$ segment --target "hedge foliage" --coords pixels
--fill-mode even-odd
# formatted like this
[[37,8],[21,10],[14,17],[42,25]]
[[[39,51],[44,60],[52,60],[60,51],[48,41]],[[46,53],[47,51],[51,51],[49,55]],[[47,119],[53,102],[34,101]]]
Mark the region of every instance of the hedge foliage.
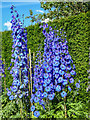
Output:
[[[80,13],[79,15],[75,15],[70,17],[64,18],[59,19],[61,20],[55,20],[52,22],[49,21],[48,24],[50,27],[51,25],[53,29],[57,29],[60,30],[62,27],[66,32],[68,44],[69,52],[76,67],[76,75],[74,79],[77,81],[75,81],[76,83],[79,79],[80,81],[80,89],[76,95],[76,97],[73,96],[73,99],[69,94],[67,101],[71,102],[80,103],[81,105],[85,107],[85,104],[88,105],[87,103],[88,99],[89,101],[88,94],[86,91],[86,90],[88,83],[88,75],[87,71],[89,68],[88,64],[89,62],[89,48],[90,44],[89,35],[89,25],[90,13],[89,11],[86,13]],[[9,71],[7,71],[7,67],[9,67],[11,59],[12,41],[12,37],[11,35],[12,31],[5,31],[3,32],[2,33],[2,59],[5,59],[6,63],[6,87],[10,87],[11,83],[12,79],[11,81],[12,76],[9,73]],[[37,51],[40,44],[43,46],[44,45],[44,41],[45,37],[43,35],[42,30],[43,29],[39,28],[39,24],[34,24],[36,25],[26,27],[27,31],[27,35],[28,43],[27,42],[28,49],[30,48],[32,53]],[[58,105],[60,101],[58,101],[56,105],[54,102],[51,112],[52,111],[53,116],[57,115],[62,114],[63,117],[63,113],[58,111],[60,113],[57,113],[56,109],[59,110],[58,107]],[[85,112],[84,110],[83,115],[83,117],[87,117],[85,116],[86,115],[88,111],[88,109],[87,107]],[[79,115],[80,117],[83,110],[83,107],[78,109],[82,110],[81,111]],[[68,111],[68,116],[72,116],[70,112],[71,111]],[[58,100],[59,99],[60,99],[59,93],[58,95],[57,93],[57,97],[59,96]],[[42,115],[46,116],[44,115],[48,114],[49,117],[50,115],[47,113]],[[68,104],[68,108],[67,109],[69,110],[69,105],[71,104]],[[75,106],[74,103],[73,104],[72,106]],[[3,86],[4,88],[4,84],[3,82]],[[54,105],[56,106],[54,109]],[[86,111],[86,114],[84,115],[84,114]],[[77,111],[76,114],[78,115]],[[62,105],[61,107],[63,107]],[[76,107],[72,107],[74,108]],[[72,115],[74,116],[76,115]],[[72,117],[74,118],[76,117]],[[55,27],[56,25],[56,28]],[[84,104],[81,104],[82,103]],[[73,110],[72,111],[73,113]],[[43,116],[42,117],[43,119]]]

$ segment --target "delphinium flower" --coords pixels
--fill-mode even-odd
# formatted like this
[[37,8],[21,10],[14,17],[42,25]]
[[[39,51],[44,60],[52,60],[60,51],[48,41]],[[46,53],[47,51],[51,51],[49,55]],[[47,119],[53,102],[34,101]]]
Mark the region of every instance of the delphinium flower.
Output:
[[70,86],[68,86],[68,90],[71,91],[72,90]]
[[[72,60],[68,50],[67,42],[66,37],[64,30],[61,29],[60,33],[61,35],[62,36],[58,36],[56,32],[60,32],[58,31],[56,29],[56,31],[52,29],[51,25],[49,28],[49,32],[50,30],[49,34],[47,33],[45,29],[46,29],[48,25],[46,25],[44,24],[43,30],[43,34],[44,34],[46,38],[44,42],[45,44],[45,45],[44,49],[46,53],[44,53],[45,57],[47,60],[43,60],[46,61],[48,60],[49,61],[48,58],[50,58],[50,60],[52,63],[52,74],[53,74],[51,82],[52,80],[55,82],[53,82],[55,90],[57,91],[61,91],[65,93],[65,89],[67,84],[68,86],[68,90],[71,91],[72,89],[71,90],[72,85],[70,84],[74,83],[74,79],[73,78],[76,74],[75,69],[75,65],[73,64],[73,60]],[[51,54],[47,52],[50,50],[51,50],[52,57],[49,57],[50,55]],[[67,95],[67,93],[62,95],[64,96],[63,97]],[[45,84],[45,87],[47,87],[47,84]],[[76,84],[77,87],[80,85]],[[47,71],[46,74],[47,76]],[[49,92],[49,89],[48,90]]]
[[11,91],[8,91],[7,94],[9,97],[11,95]]
[[[69,55],[68,46],[66,45],[67,44],[66,37],[65,40],[61,43],[61,51],[62,51],[61,57],[63,58],[61,59],[61,64],[64,64],[65,67],[65,69],[61,68],[64,71],[63,78],[65,80],[64,83],[62,85],[63,86],[63,90],[64,90],[67,84],[68,84],[68,89],[70,91],[72,90],[70,86],[73,86],[69,84],[74,82],[74,79],[73,79],[74,75],[76,75],[76,72],[73,70],[73,68],[71,67],[72,63],[74,62],[72,61],[70,54]],[[63,50],[66,50],[66,52],[64,53]],[[74,65],[75,68],[75,65]],[[65,91],[62,91],[65,92]],[[64,96],[64,93],[63,96]],[[66,93],[65,96],[66,96]],[[62,61],[63,60],[63,61]],[[70,85],[70,86],[69,86]]]
[[[68,78],[72,77],[71,76],[69,73],[65,73],[67,72],[67,68],[66,64],[67,66],[67,61],[65,61],[65,55],[68,54],[68,50],[67,52],[68,46],[66,44],[67,42],[65,37],[65,41],[62,37],[65,35],[61,35],[60,37],[58,36],[55,41],[56,41],[56,45],[54,42],[55,46],[54,44],[55,48],[54,46],[55,50],[54,48],[55,53],[56,51],[55,56],[59,55],[58,56],[59,64],[56,66],[57,68],[53,68],[56,69],[58,68],[58,73],[59,73],[58,78],[55,78],[57,82],[56,81],[56,90],[57,92],[57,88],[58,88],[58,92],[59,91],[61,91],[61,96],[64,97],[68,94],[65,92],[65,87],[68,83]],[[60,31],[60,34],[64,33],[62,32],[64,31]],[[70,64],[70,61],[68,61],[68,64]],[[55,69],[55,74],[56,74],[56,70]],[[56,52],[57,50],[58,52],[59,53]],[[68,56],[67,56],[68,58],[70,57]],[[57,46],[59,47],[56,47]],[[58,87],[57,87],[58,86],[60,87]]]
[[9,100],[13,100],[14,98],[14,96],[12,94],[9,98]]
[[35,111],[34,114],[35,117],[39,117],[40,115],[39,111]]
[[35,110],[35,106],[33,106],[35,105],[31,106],[31,111],[34,111]]
[[[27,95],[28,91],[28,72],[27,57],[28,50],[27,49],[27,35],[26,31],[23,27],[23,25],[21,21],[20,20],[18,12],[16,11],[14,6],[12,5],[10,9],[11,9],[12,16],[12,20],[11,21],[12,25],[11,28],[13,32],[12,33],[13,40],[12,51],[12,57],[11,62],[15,63],[14,64],[14,65],[11,70],[10,69],[10,68],[12,65],[12,63],[11,63],[9,68],[7,69],[11,71],[10,72],[11,75],[12,73],[13,81],[12,86],[10,86],[11,92],[12,92],[11,97],[8,98],[11,100],[13,99],[12,95],[13,93],[14,99],[17,97],[21,98],[25,95]],[[9,92],[8,89],[7,91]],[[6,94],[9,95],[11,94]]]
[[[44,89],[46,93],[45,97],[46,97],[47,100],[53,100],[55,95],[54,91],[54,87],[53,74],[53,63],[52,65],[53,61],[52,62],[53,58],[51,58],[55,56],[53,56],[52,45],[52,40],[54,39],[52,39],[54,35],[50,32],[49,34],[45,31],[45,27],[44,28],[45,25],[41,27],[43,27],[43,31],[45,32],[43,32],[46,38],[44,41],[44,52],[43,56],[44,60],[43,64],[44,72],[44,81],[45,85],[43,84]],[[45,26],[47,27],[49,26],[47,25]]]
[[68,94],[64,91],[62,93],[61,91],[61,96],[64,97]]
[[[37,55],[37,61],[34,63],[39,63],[35,65],[34,71],[34,75],[33,82],[34,80],[33,89],[33,95],[31,97],[30,101],[33,102],[39,102],[39,104],[43,106],[44,110],[45,108],[45,100],[44,98],[51,100],[53,100],[54,96],[55,96],[54,89],[53,81],[52,76],[53,78],[52,69],[52,46],[50,42],[49,42],[50,38],[51,40],[53,39],[51,38],[50,37],[52,37],[50,34],[46,33],[46,31],[44,31],[47,26],[48,28],[48,25],[43,25],[43,32],[46,38],[45,40],[44,42],[45,48],[44,46],[43,60],[41,63],[41,57],[40,59],[41,55],[39,50],[39,53]],[[47,39],[48,37],[49,37],[49,39]],[[34,114],[35,116],[35,111]]]
[[[34,68],[33,83],[33,87],[32,91],[31,100],[30,98],[31,103],[38,103],[44,107],[44,102],[40,102],[43,101],[43,85],[42,87],[43,81],[43,71],[42,67],[41,52],[39,51],[37,51],[37,55],[36,56],[37,58],[35,62],[36,63]],[[32,110],[34,112],[34,116],[37,117],[39,117],[40,114],[38,110],[37,112],[35,108],[33,109],[32,109],[34,106],[32,104],[31,108],[31,112]]]
[[80,84],[78,83],[76,83],[76,87],[79,88],[80,88]]
[[[40,50],[38,54],[40,56],[37,57],[39,61],[38,64],[39,65],[35,65],[34,72],[34,77],[33,81],[34,79],[33,90],[34,92],[36,88],[37,90],[37,92],[35,93],[34,97],[31,97],[31,101],[32,103],[34,99],[34,102],[38,102],[39,100],[39,104],[43,106],[44,110],[45,109],[44,104],[46,103],[42,100],[45,98],[50,99],[48,100],[52,100],[53,99],[55,95],[53,91],[54,91],[53,82],[52,84],[53,79],[52,78],[52,73],[51,75],[52,71],[52,62],[51,58],[52,54],[52,50],[49,48],[53,46],[49,46],[51,45],[47,43],[49,43],[49,40],[46,40],[45,42],[44,53],[43,58],[43,62],[40,61],[42,60],[38,58],[42,55],[39,54],[40,52]],[[36,97],[35,96],[37,96],[37,93],[39,93],[39,99]],[[44,34],[47,34],[46,37],[51,36],[44,32]],[[43,29],[46,29],[44,28],[48,26],[43,26]],[[35,100],[38,99],[38,101]]]
[[[58,75],[59,70],[60,58],[59,50],[58,37],[57,39],[54,35],[55,35],[54,31],[50,31],[49,34],[46,32],[45,28],[49,27],[47,26],[49,25],[45,25],[41,27],[43,27],[43,34],[45,35],[46,39],[44,41],[44,46],[45,44],[44,49],[44,55],[43,53],[44,58],[43,67],[44,71],[42,72],[44,72],[43,77],[43,85],[45,92],[43,94],[43,99],[44,97],[50,99],[48,100],[53,100],[53,99],[55,95],[54,91],[55,92],[54,88],[55,89],[56,88],[56,91],[60,92],[59,91],[61,90],[61,86],[57,85],[56,87],[55,85],[55,77],[56,77],[58,81],[59,73]],[[54,36],[55,38],[55,40],[53,43]],[[48,29],[52,30],[51,27]],[[58,49],[54,49],[55,47],[58,48]],[[57,57],[56,58],[56,59],[53,58]],[[53,51],[55,50],[55,52]],[[56,75],[55,73],[56,71]]]
[[[65,88],[68,87],[68,91],[71,91],[72,89],[72,83],[74,83],[74,78],[72,78],[76,75],[75,68],[75,64],[74,66],[73,64],[73,60],[72,60],[68,50],[67,42],[66,37],[66,35],[64,34],[58,37],[57,32],[59,32],[59,30],[53,30],[51,26],[49,28],[49,33],[46,32],[46,28],[48,28],[48,24],[43,23],[45,24],[44,25],[39,27],[41,28],[42,26],[43,30],[43,33],[46,38],[44,41],[44,47],[43,60],[41,63],[40,60],[36,66],[35,64],[34,75],[33,81],[34,79],[33,92],[35,94],[32,94],[30,102],[34,102],[32,101],[37,102],[44,107],[44,103],[43,105],[45,99],[43,98],[46,98],[48,100],[53,100],[55,95],[55,91],[58,92],[60,92],[62,97],[66,97],[67,95],[66,91],[65,93]],[[60,33],[62,34],[63,32],[63,30],[61,30]],[[79,86],[77,83],[76,86],[77,87],[79,88]],[[41,56],[39,53],[41,52],[39,51],[38,55]],[[35,113],[37,112],[34,112],[34,115],[37,116]],[[39,58],[38,56],[37,58]],[[73,65],[73,67],[71,66]],[[35,92],[36,91],[38,92]]]
[[48,24],[47,26],[43,25],[46,27],[41,26],[43,27],[43,34],[45,35],[46,39],[44,41],[45,46],[44,49],[44,57],[45,55],[44,59],[44,63],[47,64],[48,64],[48,68],[48,69],[47,69],[46,70],[46,74],[45,72],[46,76],[48,74],[48,70],[49,69],[51,68],[51,71],[49,71],[50,73],[49,74],[51,74],[51,78],[49,78],[51,82],[50,85],[52,84],[53,87],[51,88],[53,89],[49,88],[45,83],[45,88],[46,86],[45,90],[48,90],[48,93],[50,91],[54,96],[55,92],[54,94],[55,83],[55,79],[57,79],[58,81],[59,73],[58,75],[59,69],[60,60],[59,62],[60,58],[59,54],[60,50],[59,52],[59,46],[58,37],[55,36],[55,34],[54,29],[53,31],[51,25],[49,28],[50,31],[49,34],[46,32],[45,28],[47,28]]
[[[44,46],[45,44],[44,49],[44,57],[43,55],[44,59],[43,66],[45,74],[44,72],[44,82],[47,84],[42,86],[46,87],[45,88],[45,93],[46,91],[48,95],[47,96],[49,97],[46,97],[50,100],[52,100],[53,99],[55,95],[54,91],[54,87],[53,74],[53,59],[54,55],[53,57],[52,43],[54,35],[53,32],[50,31],[48,34],[45,29],[46,28],[48,27],[48,24],[45,25],[45,24],[41,27],[43,27],[43,32],[44,30],[43,34],[45,35],[46,39],[44,41]],[[51,26],[49,29],[52,30]]]
[[2,60],[1,72],[2,73],[2,77],[4,77],[5,73],[5,66]]

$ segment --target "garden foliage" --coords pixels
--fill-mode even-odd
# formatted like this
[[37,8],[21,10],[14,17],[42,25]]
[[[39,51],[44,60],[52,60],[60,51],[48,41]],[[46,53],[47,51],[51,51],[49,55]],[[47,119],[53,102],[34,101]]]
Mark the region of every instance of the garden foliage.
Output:
[[[52,27],[54,29],[59,30],[63,28],[67,35],[66,40],[67,38],[68,44],[67,42],[68,48],[68,50],[74,63],[76,67],[76,77],[75,75],[74,79],[80,80],[80,89],[73,94],[71,91],[71,93],[68,97],[66,102],[67,108],[67,114],[69,118],[88,118],[88,107],[84,107],[87,106],[88,106],[88,102],[89,98],[88,99],[88,94],[86,91],[87,86],[88,82],[88,74],[87,74],[89,58],[88,55],[89,51],[88,47],[89,48],[90,43],[88,39],[89,37],[89,26],[88,28],[89,20],[89,12],[85,13],[80,13],[79,15],[75,15],[70,17],[64,18],[58,19],[60,20],[55,20],[52,22],[48,22],[48,25]],[[11,35],[12,31],[4,31],[2,34],[2,59],[5,59],[6,64],[5,68],[6,78],[5,76],[6,83],[6,87],[10,87],[11,84],[13,80],[12,81],[12,77],[9,73],[8,68],[10,64],[11,61],[12,39]],[[47,118],[45,117],[52,118],[52,116],[55,118],[63,118],[64,114],[64,105],[63,100],[60,95],[61,94],[57,93],[56,96],[53,101],[49,102],[49,111],[46,112],[42,110],[42,107],[39,107],[37,103],[36,104],[38,110],[41,111],[41,118]],[[27,43],[28,49],[31,48],[31,51],[32,53],[38,50],[38,45],[41,44],[42,44],[42,49],[44,46],[44,41],[45,37],[42,33],[42,28],[39,28],[39,24],[35,24],[34,26],[30,26],[26,28],[27,30],[27,37],[28,41]],[[10,100],[6,96],[2,95],[2,99],[4,98],[6,101],[2,100],[3,107],[2,105],[3,113],[3,117],[9,118],[11,115],[6,109],[8,108]],[[2,78],[2,79],[3,95],[5,91],[4,88],[4,78]],[[18,108],[15,108],[16,114],[20,106],[18,106],[16,107]],[[11,105],[14,104],[13,108],[17,104],[12,102]],[[59,32],[58,35],[60,35]],[[55,27],[56,25],[56,29]]]

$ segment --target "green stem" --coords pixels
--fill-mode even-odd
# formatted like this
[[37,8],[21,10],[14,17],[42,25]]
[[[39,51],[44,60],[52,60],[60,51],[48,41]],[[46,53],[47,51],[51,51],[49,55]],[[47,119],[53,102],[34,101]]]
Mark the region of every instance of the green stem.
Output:
[[[29,69],[28,71],[28,80],[29,92],[29,99],[31,98],[30,95],[31,97],[30,88],[30,78]],[[28,67],[29,65],[29,53],[28,55]],[[31,109],[31,103],[29,101],[30,107]],[[30,118],[30,113],[29,116]]]
[[[65,114],[65,118],[67,118],[66,106],[66,97],[64,97],[64,106]],[[62,77],[63,79],[63,74]],[[65,92],[65,87],[64,90]],[[62,59],[62,58],[61,57],[61,59]]]
[[[21,118],[22,120],[22,99],[20,99],[20,103],[21,101],[20,106],[20,110]],[[21,78],[21,67],[19,71],[20,71],[19,78],[20,76],[20,85],[22,83]],[[19,56],[19,60],[20,62],[20,58]]]
[[64,97],[64,104],[65,114],[65,118],[67,118],[67,114],[66,105],[66,97]]
[[[29,67],[30,71],[30,75],[31,87],[31,96],[32,94],[32,76],[31,63],[31,50],[29,49],[30,62],[30,69]],[[33,117],[33,110],[32,112],[32,119]],[[33,104],[34,103],[31,103],[31,107]]]

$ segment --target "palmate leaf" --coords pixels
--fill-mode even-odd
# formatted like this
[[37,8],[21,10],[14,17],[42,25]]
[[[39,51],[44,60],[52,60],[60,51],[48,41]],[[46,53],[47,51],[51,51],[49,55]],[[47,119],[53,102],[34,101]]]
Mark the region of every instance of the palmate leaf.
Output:
[[74,118],[77,118],[77,116],[72,114],[73,119]]
[[53,115],[55,110],[51,110],[45,113],[47,113],[47,114],[52,116]]
[[67,115],[70,117],[71,116],[71,112],[69,111],[67,111]]
[[47,116],[48,115],[44,114],[39,117],[41,118],[47,118]]
[[72,113],[75,113],[77,115],[81,115],[80,112],[78,112],[72,109],[67,110]]
[[64,106],[60,101],[57,105],[58,106],[54,109],[62,108],[60,109],[64,110]]
[[21,116],[19,112],[17,112],[16,115],[13,115],[9,118],[21,118]]
[[89,118],[87,117],[88,115],[88,107],[84,107],[88,105],[87,104],[85,105],[84,103],[80,102],[76,103],[74,103],[68,104],[70,109],[67,110],[67,114],[70,118],[72,116],[74,118],[87,118],[85,117]]
[[8,119],[10,117],[14,110],[15,113],[15,107],[14,109],[11,105],[10,107],[10,103],[9,105],[5,106],[3,110],[2,111],[3,115],[2,113],[2,117],[7,118],[8,115]]
[[57,111],[56,113],[57,114],[53,116],[56,118],[64,118],[65,116],[64,111],[60,110],[61,111]]
[[7,102],[7,97],[1,97],[1,102],[3,103]]

